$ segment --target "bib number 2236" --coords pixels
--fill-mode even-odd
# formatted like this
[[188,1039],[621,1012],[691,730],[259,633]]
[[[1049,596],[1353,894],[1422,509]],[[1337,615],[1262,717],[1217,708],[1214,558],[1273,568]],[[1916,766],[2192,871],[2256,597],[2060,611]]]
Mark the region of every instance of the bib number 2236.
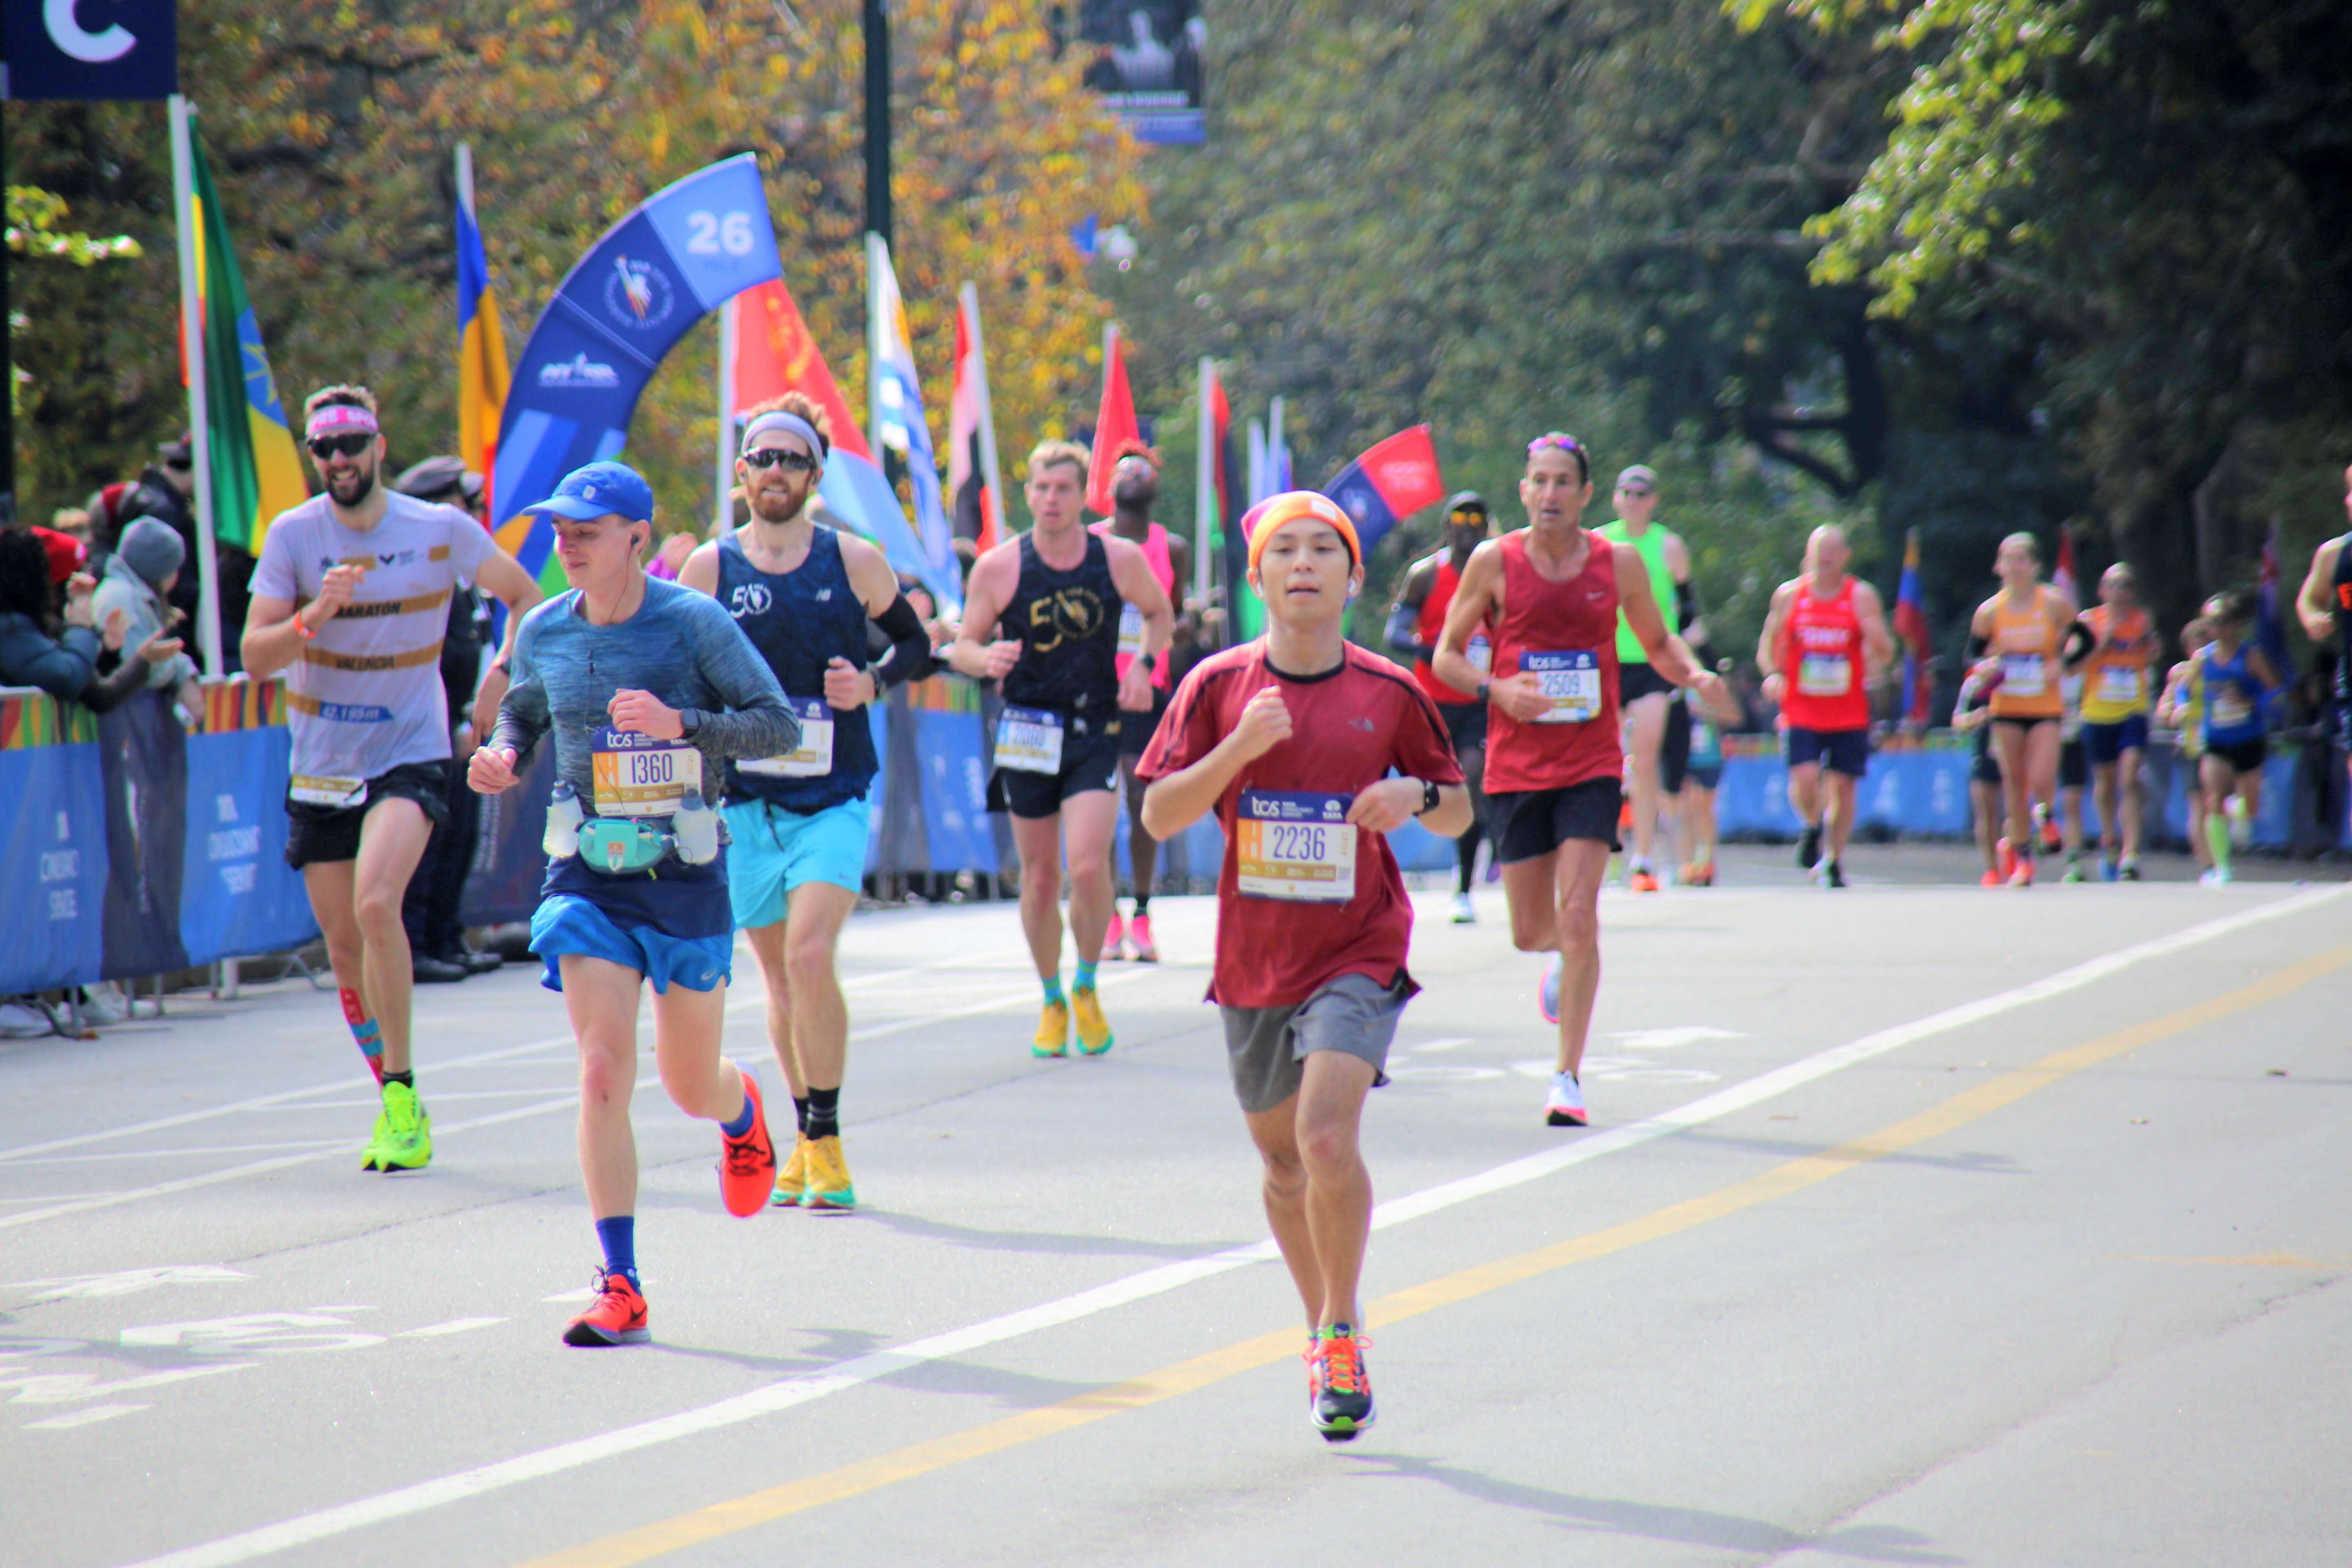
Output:
[[1354,897],[1358,830],[1345,820],[1352,797],[1321,793],[1244,790],[1239,803],[1236,825],[1237,889],[1244,896],[1296,901],[1348,902]]

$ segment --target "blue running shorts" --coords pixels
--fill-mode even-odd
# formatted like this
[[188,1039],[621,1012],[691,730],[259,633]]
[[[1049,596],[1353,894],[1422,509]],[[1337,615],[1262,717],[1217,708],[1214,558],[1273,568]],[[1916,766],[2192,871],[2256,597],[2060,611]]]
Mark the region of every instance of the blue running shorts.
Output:
[[790,891],[807,882],[822,882],[858,892],[868,856],[871,806],[863,796],[804,816],[755,799],[727,805],[722,809],[730,837],[728,873],[734,923],[738,929],[770,926],[785,920]]
[[560,957],[568,953],[606,960],[635,970],[651,981],[656,993],[665,993],[673,982],[689,990],[707,992],[731,980],[732,933],[690,938],[673,937],[652,926],[621,927],[590,900],[575,894],[559,893],[543,898],[531,921],[531,949],[544,963],[543,987],[562,992]]

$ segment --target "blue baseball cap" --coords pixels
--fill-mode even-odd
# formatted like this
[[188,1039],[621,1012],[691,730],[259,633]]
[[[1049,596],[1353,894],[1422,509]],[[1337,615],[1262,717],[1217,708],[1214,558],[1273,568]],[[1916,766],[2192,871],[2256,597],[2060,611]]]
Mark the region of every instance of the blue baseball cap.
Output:
[[653,521],[655,500],[649,484],[631,468],[618,461],[602,460],[585,464],[564,478],[550,499],[522,510],[536,512],[547,512],[583,522],[614,514],[629,521]]

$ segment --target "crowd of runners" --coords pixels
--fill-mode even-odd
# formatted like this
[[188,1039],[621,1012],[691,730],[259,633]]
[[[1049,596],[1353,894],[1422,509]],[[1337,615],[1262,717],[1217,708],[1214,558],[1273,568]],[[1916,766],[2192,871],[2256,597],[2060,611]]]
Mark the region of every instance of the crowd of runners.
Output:
[[[1044,994],[1034,1054],[1100,1056],[1115,1044],[1096,979],[1107,953],[1150,958],[1151,844],[1213,813],[1224,835],[1212,984],[1244,1124],[1262,1158],[1265,1206],[1306,1316],[1311,1419],[1328,1439],[1349,1439],[1374,1419],[1358,1292],[1372,1202],[1358,1128],[1410,997],[1411,902],[1387,834],[1412,820],[1461,843],[1454,919],[1474,921],[1473,876],[1486,843],[1558,1050],[1544,1121],[1584,1127],[1583,1055],[1601,973],[1598,895],[1628,828],[1627,886],[1658,889],[1662,800],[1708,819],[1734,698],[1706,659],[1686,548],[1655,521],[1657,476],[1637,466],[1616,476],[1613,522],[1591,529],[1591,455],[1557,431],[1529,442],[1517,493],[1525,525],[1499,533],[1482,497],[1450,501],[1441,549],[1409,570],[1385,630],[1405,669],[1343,636],[1366,566],[1349,514],[1310,491],[1274,496],[1240,522],[1267,629],[1171,679],[1167,664],[1184,548],[1150,518],[1157,459],[1140,448],[1118,456],[1113,520],[1085,523],[1088,452],[1064,441],[1038,445],[1024,476],[1033,529],[979,557],[947,665],[1002,691],[988,802],[1009,816],[1021,868],[1021,919]],[[618,461],[590,463],[527,510],[548,516],[569,590],[550,599],[465,511],[392,493],[373,397],[341,385],[307,400],[304,436],[325,492],[278,519],[266,536],[242,648],[252,673],[289,672],[291,839],[355,1039],[383,1087],[365,1169],[414,1172],[432,1160],[430,1120],[416,1085],[402,893],[438,816],[451,743],[437,654],[450,594],[472,584],[507,605],[508,629],[478,696],[467,782],[483,795],[511,789],[534,746],[551,742],[556,771],[531,945],[579,1039],[579,1158],[602,1255],[594,1300],[562,1331],[576,1347],[644,1342],[650,1328],[635,1252],[637,1163],[630,1117],[642,987],[650,982],[657,1073],[679,1110],[719,1124],[720,1195],[730,1214],[857,1205],[840,1132],[848,1022],[835,952],[863,876],[875,752],[865,709],[934,667],[933,638],[878,551],[810,515],[830,447],[825,416],[798,394],[749,410],[735,467],[751,514],[664,579],[648,572],[656,502],[646,481]],[[2053,796],[2096,781],[2105,858],[2123,879],[2137,875],[2137,770],[2153,706],[2197,735],[2213,875],[2228,876],[2231,803],[2260,789],[2260,699],[2279,675],[2247,640],[2247,605],[2227,595],[2207,606],[2190,658],[2158,680],[2156,636],[2120,565],[2084,615],[2042,582],[2032,540],[2001,544],[1999,593],[1979,608],[1965,710],[2006,820],[1987,879],[2028,884]],[[1849,574],[1846,541],[1823,528],[1773,599],[1757,656],[1780,711],[1802,863],[1837,889],[1869,752],[1869,693],[1895,656],[1879,595]],[[720,1037],[738,931],[761,971],[769,1039],[795,1113],[789,1152],[776,1142],[755,1071],[725,1059]],[[2352,552],[2340,538],[2320,550],[2297,604],[2313,637],[2352,634]],[[1135,907],[1118,910],[1112,856],[1122,791],[1134,818]],[[1680,880],[1712,881],[1712,837],[1690,844]],[[1063,980],[1064,903],[1076,964]]]

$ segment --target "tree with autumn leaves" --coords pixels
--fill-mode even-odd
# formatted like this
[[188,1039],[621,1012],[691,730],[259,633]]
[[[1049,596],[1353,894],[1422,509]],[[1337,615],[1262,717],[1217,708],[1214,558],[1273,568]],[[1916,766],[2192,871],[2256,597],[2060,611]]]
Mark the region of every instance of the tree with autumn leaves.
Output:
[[[450,448],[456,439],[451,148],[471,142],[490,265],[510,340],[520,342],[563,273],[603,229],[659,187],[717,159],[750,150],[760,156],[789,286],[857,405],[864,374],[862,37],[856,0],[452,0],[427,8],[380,0],[212,0],[182,15],[182,85],[195,104],[278,382],[289,400],[328,380],[365,380],[383,396],[397,463]],[[945,414],[956,286],[976,281],[987,321],[998,428],[1015,444],[1089,401],[1104,315],[1069,234],[1087,213],[1140,214],[1135,146],[1097,108],[1070,60],[1055,61],[1042,12],[1002,0],[904,0],[894,5],[896,259],[929,407]],[[183,422],[168,153],[159,104],[15,105],[11,174],[58,194],[88,227],[131,236],[144,255],[101,268],[49,268],[26,280],[16,353],[35,388],[20,433],[23,495],[35,514],[128,473]],[[706,326],[676,350],[640,405],[630,451],[678,521],[708,515],[715,331]]]

